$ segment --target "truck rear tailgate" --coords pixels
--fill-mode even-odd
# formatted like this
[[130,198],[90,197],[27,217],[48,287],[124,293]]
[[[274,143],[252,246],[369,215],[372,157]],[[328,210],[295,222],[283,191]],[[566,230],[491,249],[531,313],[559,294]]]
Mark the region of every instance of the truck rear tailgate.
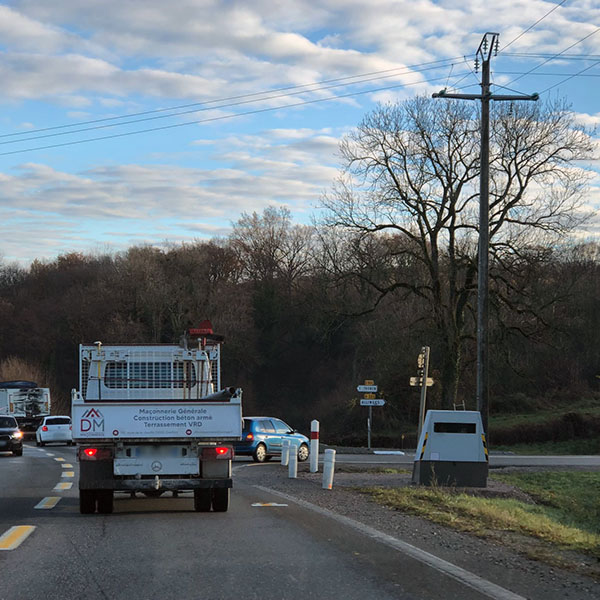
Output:
[[242,425],[240,401],[235,402],[185,403],[85,402],[73,403],[72,410],[73,436],[74,440],[89,439],[107,440],[129,438],[134,439],[165,438],[193,438],[231,440],[240,438]]

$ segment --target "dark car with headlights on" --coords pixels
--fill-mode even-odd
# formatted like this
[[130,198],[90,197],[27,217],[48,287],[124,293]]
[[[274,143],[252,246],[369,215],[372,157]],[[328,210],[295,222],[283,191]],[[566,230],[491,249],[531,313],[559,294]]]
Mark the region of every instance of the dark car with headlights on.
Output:
[[23,434],[19,427],[15,418],[8,416],[0,416],[0,452],[11,452],[16,456],[21,456],[23,452]]
[[234,443],[235,455],[250,456],[257,462],[263,462],[281,454],[283,441],[287,440],[296,444],[298,448],[298,461],[306,461],[309,456],[309,439],[291,427],[280,419],[271,417],[243,417],[242,441]]

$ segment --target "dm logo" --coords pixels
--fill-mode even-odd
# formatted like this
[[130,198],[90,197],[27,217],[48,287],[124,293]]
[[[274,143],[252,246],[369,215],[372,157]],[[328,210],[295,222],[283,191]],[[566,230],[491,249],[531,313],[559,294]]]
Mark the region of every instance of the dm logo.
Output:
[[94,408],[91,408],[85,412],[82,417],[80,423],[81,432],[85,433],[92,432],[92,433],[99,432],[104,432],[104,417],[98,409]]

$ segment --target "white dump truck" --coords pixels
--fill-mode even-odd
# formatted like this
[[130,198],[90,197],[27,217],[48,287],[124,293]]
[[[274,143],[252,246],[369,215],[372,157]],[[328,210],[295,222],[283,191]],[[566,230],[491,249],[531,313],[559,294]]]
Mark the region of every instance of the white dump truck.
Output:
[[190,331],[179,344],[136,345],[132,344],[106,345],[99,342],[80,346],[80,388],[72,392],[73,439],[78,443],[80,513],[112,513],[114,493],[120,491],[156,496],[166,492],[193,491],[195,511],[228,511],[232,478],[233,442],[241,439],[242,421],[242,390],[231,387],[221,389],[220,360],[221,336],[214,335],[209,321]]
[[0,383],[0,415],[12,416],[16,418],[20,429],[26,436],[33,437],[44,416],[50,415],[51,403],[49,388],[38,387],[37,383],[29,381],[6,381]]

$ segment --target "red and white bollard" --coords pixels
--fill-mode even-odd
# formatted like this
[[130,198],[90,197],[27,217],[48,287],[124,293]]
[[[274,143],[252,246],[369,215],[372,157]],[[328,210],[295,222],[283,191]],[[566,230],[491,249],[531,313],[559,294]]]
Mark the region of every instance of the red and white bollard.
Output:
[[318,472],[318,465],[319,443],[319,429],[320,425],[318,420],[312,420],[311,423],[311,427],[310,468],[310,472],[314,473]]

